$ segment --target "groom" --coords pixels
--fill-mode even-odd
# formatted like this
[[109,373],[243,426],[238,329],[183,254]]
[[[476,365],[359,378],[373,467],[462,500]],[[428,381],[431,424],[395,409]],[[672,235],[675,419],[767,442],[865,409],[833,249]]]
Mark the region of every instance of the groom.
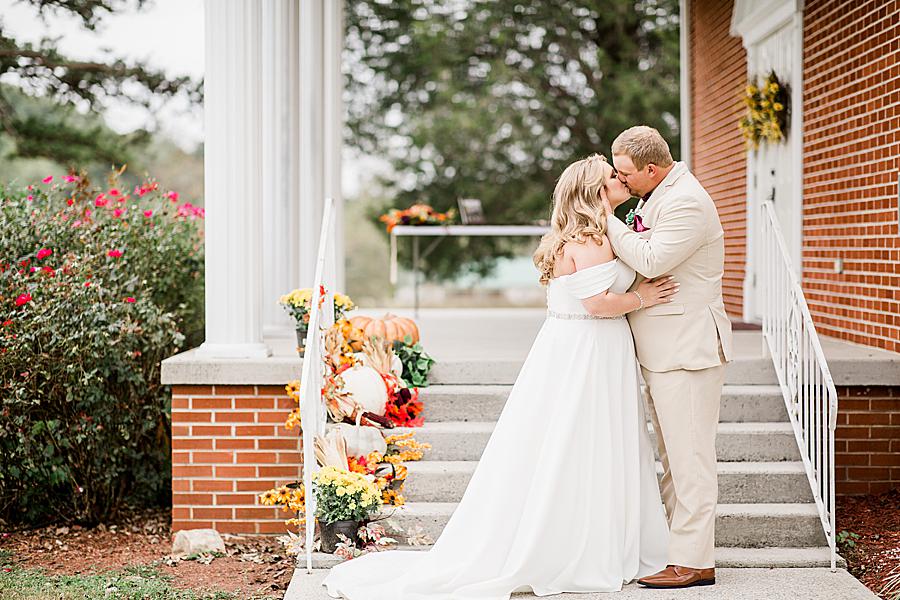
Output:
[[668,568],[639,580],[640,585],[655,588],[677,588],[715,584],[714,538],[718,487],[715,442],[725,365],[732,357],[732,329],[724,308],[721,287],[724,265],[724,235],[713,200],[683,162],[673,162],[668,145],[656,129],[638,125],[621,133],[612,144],[613,163],[619,180],[641,201],[624,222],[615,217],[607,199],[603,200],[608,219],[608,236],[617,256],[639,273],[632,290],[642,280],[671,274],[681,286],[671,302],[628,313],[663,467],[661,490],[670,529]]

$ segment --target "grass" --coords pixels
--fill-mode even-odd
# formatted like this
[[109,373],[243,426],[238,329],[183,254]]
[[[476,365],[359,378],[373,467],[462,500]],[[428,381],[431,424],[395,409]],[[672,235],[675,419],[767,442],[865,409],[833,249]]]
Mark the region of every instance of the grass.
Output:
[[142,565],[101,574],[83,575],[47,575],[40,569],[24,569],[17,567],[6,567],[0,571],[0,597],[4,600],[93,600],[97,599],[148,600],[238,600],[233,594],[225,592],[198,593],[194,591],[176,589],[171,586],[172,576],[159,572],[153,565]]

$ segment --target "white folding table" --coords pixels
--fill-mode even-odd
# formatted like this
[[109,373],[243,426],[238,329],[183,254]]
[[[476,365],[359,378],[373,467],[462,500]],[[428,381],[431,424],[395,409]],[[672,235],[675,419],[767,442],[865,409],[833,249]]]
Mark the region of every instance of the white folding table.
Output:
[[[396,226],[391,230],[390,239],[390,281],[393,286],[397,283],[398,268],[397,253],[397,237],[413,237],[414,314],[418,318],[419,298],[419,271],[420,261],[428,256],[434,249],[440,241],[447,237],[480,236],[541,236],[549,230],[549,226],[530,225],[435,225],[407,226]],[[425,252],[420,254],[420,237],[432,237],[436,238],[426,247]]]

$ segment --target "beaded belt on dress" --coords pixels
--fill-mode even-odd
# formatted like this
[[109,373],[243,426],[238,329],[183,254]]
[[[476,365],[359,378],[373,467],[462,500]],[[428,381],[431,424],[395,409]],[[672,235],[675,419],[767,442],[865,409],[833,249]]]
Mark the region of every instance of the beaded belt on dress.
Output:
[[611,316],[603,316],[590,314],[570,313],[560,313],[549,309],[546,316],[559,319],[577,320],[624,319],[625,315]]

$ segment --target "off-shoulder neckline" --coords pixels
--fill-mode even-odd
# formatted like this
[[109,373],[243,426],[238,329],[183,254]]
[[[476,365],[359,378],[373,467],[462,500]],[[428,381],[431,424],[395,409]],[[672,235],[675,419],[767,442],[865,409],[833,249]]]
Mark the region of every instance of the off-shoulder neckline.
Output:
[[609,261],[581,269],[568,274],[558,276],[550,279],[550,281],[553,281],[569,277],[595,269],[602,267],[607,267],[618,262],[618,257],[617,257]]

